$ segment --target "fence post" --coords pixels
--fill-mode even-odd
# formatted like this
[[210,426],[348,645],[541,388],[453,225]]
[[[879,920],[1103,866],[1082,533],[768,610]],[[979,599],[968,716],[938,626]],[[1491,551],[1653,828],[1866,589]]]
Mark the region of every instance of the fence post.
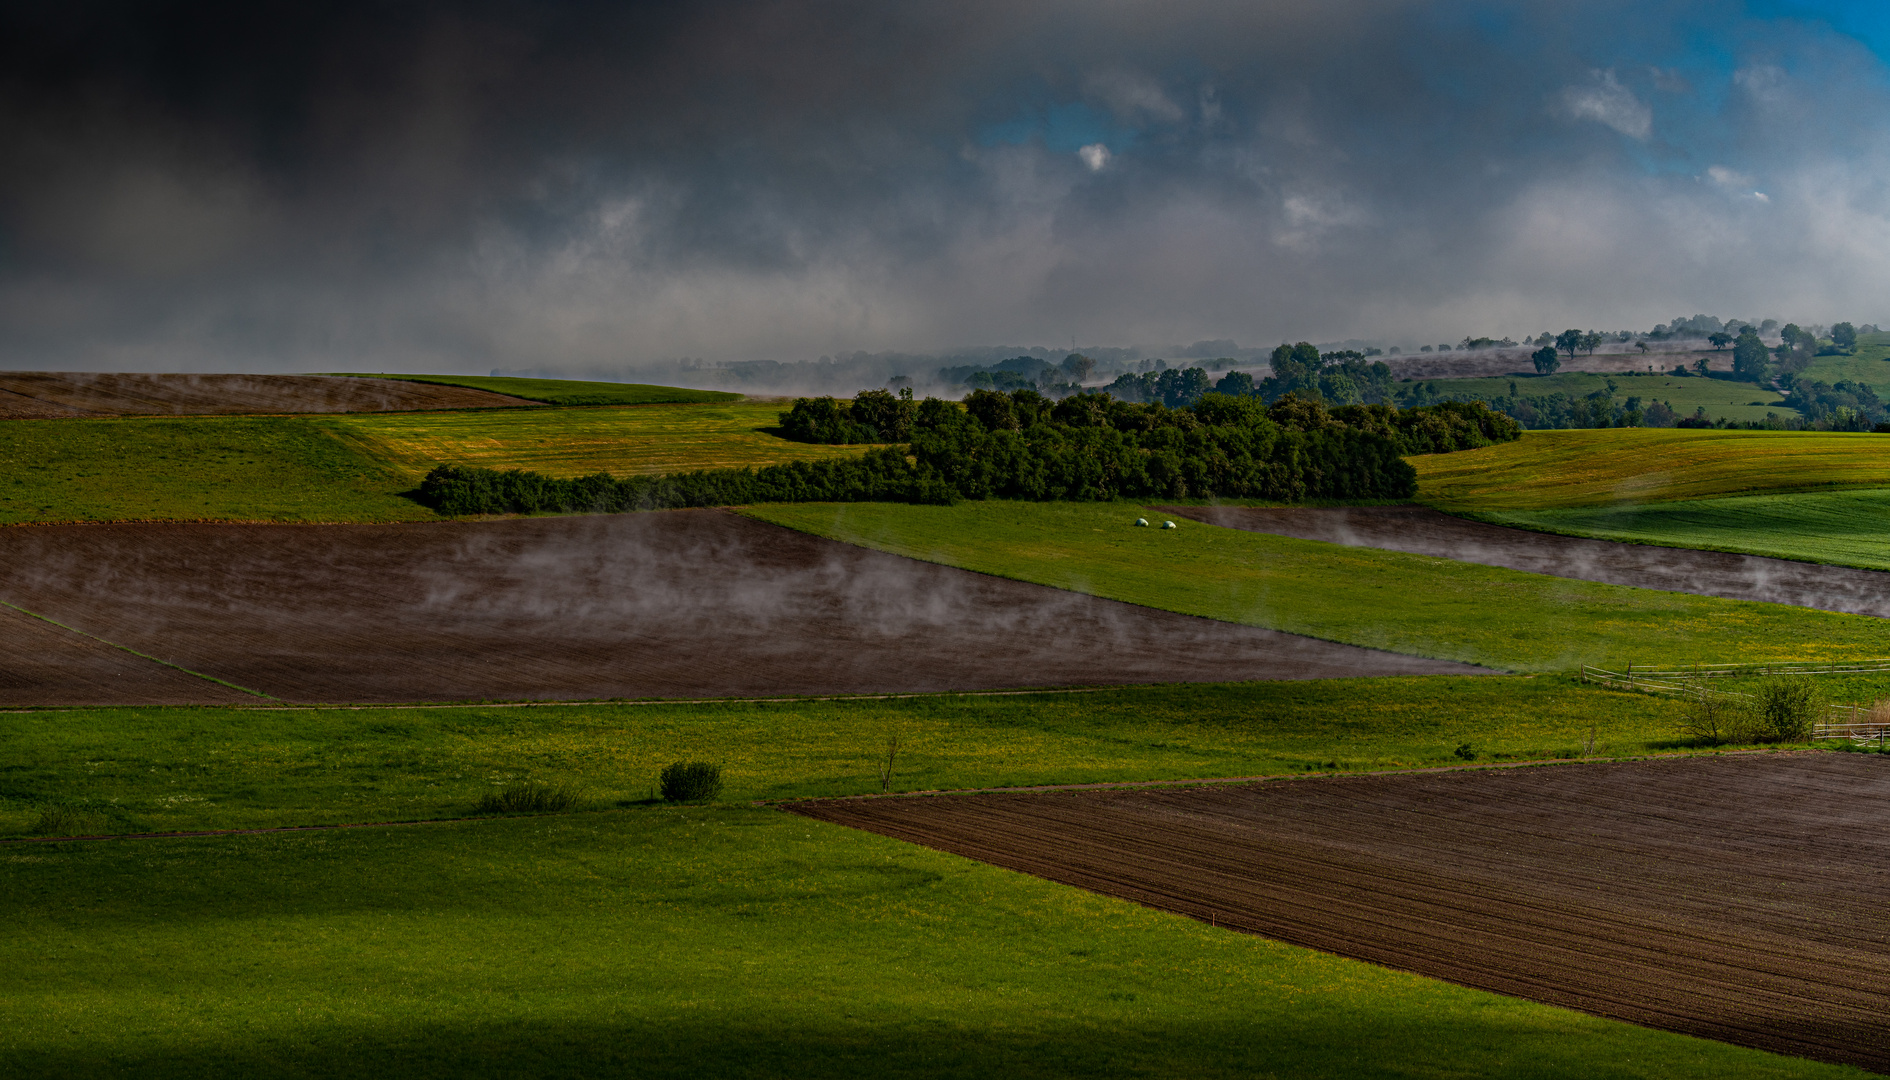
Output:
[[1627,666],[1626,674],[1627,684],[1627,688],[1632,692],[1634,688],[1633,669],[1634,664],[1630,661]]

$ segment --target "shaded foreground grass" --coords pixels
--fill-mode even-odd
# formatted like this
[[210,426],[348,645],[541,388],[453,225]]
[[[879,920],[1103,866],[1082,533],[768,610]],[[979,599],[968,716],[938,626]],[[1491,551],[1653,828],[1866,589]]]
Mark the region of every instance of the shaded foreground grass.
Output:
[[374,373],[338,373],[370,378],[378,378],[477,389],[553,405],[574,406],[733,402],[742,399],[742,394],[655,385],[511,377],[447,376]]
[[1693,416],[1697,408],[1705,408],[1708,418],[1725,418],[1739,422],[1763,420],[1768,412],[1782,417],[1799,415],[1784,403],[1777,392],[1752,383],[1720,378],[1672,375],[1670,359],[1667,372],[1661,374],[1628,372],[1606,374],[1567,372],[1546,376],[1523,375],[1425,379],[1419,381],[1434,386],[1440,395],[1461,394],[1485,396],[1509,396],[1512,383],[1521,397],[1532,397],[1563,393],[1578,397],[1606,391],[1610,381],[1616,386],[1615,398],[1641,397],[1643,407],[1656,401],[1665,401],[1681,416]]
[[1535,530],[1655,545],[1737,552],[1814,562],[1890,571],[1890,488],[1857,491],[1749,496],[1614,506],[1492,512],[1476,515],[1483,520]]
[[1890,655],[1890,624],[1881,619],[1571,580],[1377,549],[1346,547],[1185,522],[1178,530],[1138,528],[1131,523],[1143,509],[1123,504],[989,502],[943,507],[878,504],[773,504],[744,510],[763,520],[903,555],[1154,607],[1415,655],[1458,660],[1514,671],[1568,670],[1579,664],[1661,664],[1878,658]]
[[1890,486],[1890,436],[1856,433],[1733,431],[1682,429],[1598,429],[1525,432],[1517,442],[1471,451],[1408,458],[1419,474],[1419,500],[1450,512],[1471,513],[1602,506],[1759,493]]
[[0,423],[0,524],[143,520],[189,521],[379,522],[438,519],[434,512],[396,494],[413,485],[405,475],[338,435],[332,417],[212,417],[13,420]]
[[1469,742],[1481,761],[1576,756],[1593,728],[1597,754],[1637,754],[1674,746],[1678,717],[1671,702],[1545,678],[1436,677],[1118,688],[1091,692],[980,696],[938,695],[879,700],[352,710],[98,709],[0,714],[0,834],[26,833],[50,810],[71,820],[58,833],[165,831],[460,817],[510,786],[541,784],[578,788],[593,807],[649,799],[663,766],[701,759],[722,765],[727,801],[877,793],[877,771],[888,737],[900,740],[892,787],[897,791],[1282,774],[1331,769],[1375,769],[1463,763],[1455,748]]
[[891,840],[758,808],[648,810],[393,830],[0,849],[0,915],[14,931],[0,939],[10,992],[0,998],[0,1059],[18,1075],[255,1076],[403,1075],[870,1076],[1250,1076],[1837,1077],[1863,1074],[1584,1016],[1241,935]]
[[618,476],[744,467],[855,456],[869,448],[798,443],[770,433],[782,409],[778,403],[737,402],[724,404],[654,405],[573,410],[520,410],[351,415],[334,421],[366,452],[417,478],[435,465],[445,463],[500,469],[520,468],[562,478],[608,471]]

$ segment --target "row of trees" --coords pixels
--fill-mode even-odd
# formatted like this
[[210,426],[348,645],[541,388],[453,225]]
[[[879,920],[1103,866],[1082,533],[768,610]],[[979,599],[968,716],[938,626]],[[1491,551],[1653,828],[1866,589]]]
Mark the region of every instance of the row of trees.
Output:
[[1450,452],[1517,438],[1517,423],[1478,404],[1450,403],[1416,411],[1371,404],[1328,409],[1321,401],[1289,395],[1269,405],[1256,398],[1209,393],[1187,408],[1125,402],[1106,395],[1084,394],[1053,401],[1030,389],[1006,393],[978,390],[959,403],[929,398],[916,403],[888,395],[907,416],[910,442],[844,460],[618,479],[605,474],[561,480],[528,472],[439,466],[421,484],[420,500],[446,514],[564,511],[605,512],[773,501],[890,501],[936,503],[989,498],[1100,500],[1123,498],[1247,497],[1281,500],[1407,498],[1415,492],[1415,471],[1402,459],[1406,454]]

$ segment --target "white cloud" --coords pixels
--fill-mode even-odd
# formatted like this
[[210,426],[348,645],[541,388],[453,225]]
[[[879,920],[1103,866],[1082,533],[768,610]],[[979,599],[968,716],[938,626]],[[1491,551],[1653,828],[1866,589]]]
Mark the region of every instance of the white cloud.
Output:
[[1087,92],[1105,103],[1121,118],[1131,121],[1147,119],[1170,123],[1184,119],[1185,112],[1170,99],[1158,82],[1143,74],[1121,70],[1111,70],[1092,75],[1084,82]]
[[1772,65],[1762,65],[1735,71],[1733,78],[1735,83],[1759,105],[1777,105],[1784,98],[1787,78],[1783,69]]
[[1093,171],[1100,171],[1108,164],[1112,156],[1108,148],[1103,143],[1093,143],[1081,147],[1077,152],[1082,161]]
[[1589,85],[1564,87],[1561,95],[1563,108],[1574,119],[1596,121],[1636,140],[1646,140],[1651,132],[1652,110],[1618,82],[1613,70],[1591,72],[1595,81]]

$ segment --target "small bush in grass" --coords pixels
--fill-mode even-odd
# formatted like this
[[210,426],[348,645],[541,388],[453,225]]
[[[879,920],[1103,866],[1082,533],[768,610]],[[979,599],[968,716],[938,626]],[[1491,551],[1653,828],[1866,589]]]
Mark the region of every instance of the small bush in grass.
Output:
[[1757,721],[1753,705],[1743,698],[1715,692],[1702,686],[1696,686],[1690,697],[1684,699],[1681,724],[1682,733],[1697,743],[1707,745],[1746,742],[1757,738]]
[[28,830],[33,835],[68,836],[95,834],[104,830],[106,826],[105,816],[62,804],[51,804],[42,807]]
[[1810,678],[1802,676],[1781,676],[1764,681],[1757,694],[1758,737],[1760,741],[1801,742],[1809,739],[1813,725],[1823,704],[1819,690]]
[[486,793],[475,806],[474,812],[482,814],[559,812],[575,809],[581,801],[580,793],[569,785],[521,781],[514,781],[495,791]]
[[723,784],[720,766],[706,762],[677,762],[662,770],[659,780],[662,796],[668,802],[696,802],[713,800],[720,794]]

